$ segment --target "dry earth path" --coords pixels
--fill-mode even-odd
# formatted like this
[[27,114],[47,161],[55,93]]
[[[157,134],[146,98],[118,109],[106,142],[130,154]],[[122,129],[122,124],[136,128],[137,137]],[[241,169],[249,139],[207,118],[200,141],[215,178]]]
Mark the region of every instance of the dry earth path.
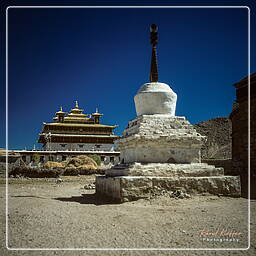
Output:
[[[143,255],[252,255],[256,254],[255,231],[256,224],[254,211],[251,219],[252,241],[250,249],[237,251],[223,250],[227,248],[247,248],[248,226],[247,212],[248,201],[243,198],[234,198],[211,196],[194,196],[189,199],[176,199],[165,197],[148,200],[141,200],[120,204],[111,203],[95,197],[94,190],[85,190],[83,185],[91,183],[95,180],[95,176],[81,176],[79,177],[64,177],[62,183],[57,184],[54,179],[10,179],[8,196],[9,200],[8,215],[8,242],[10,248],[189,248],[222,248],[222,251],[141,251],[137,250],[131,251],[41,251],[14,251],[5,249],[5,186],[3,178],[0,185],[1,197],[1,212],[0,216],[1,226],[1,244],[0,255]],[[223,241],[228,237],[221,234],[222,229],[226,232],[236,232],[231,241]],[[256,202],[251,200],[251,209],[255,209]],[[206,241],[212,238],[216,241]],[[204,237],[200,232],[204,230]],[[211,232],[216,234],[205,234]]]

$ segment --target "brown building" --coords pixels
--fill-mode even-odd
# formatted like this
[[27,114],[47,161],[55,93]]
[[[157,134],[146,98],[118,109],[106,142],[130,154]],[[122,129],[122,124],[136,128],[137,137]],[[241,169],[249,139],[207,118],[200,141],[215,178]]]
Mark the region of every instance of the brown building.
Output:
[[[251,198],[256,198],[256,124],[255,120],[256,116],[256,73],[252,73],[249,77],[246,77],[234,85],[236,89],[236,99],[233,105],[233,109],[230,116],[232,123],[232,161],[233,169],[235,172],[240,174],[241,180],[242,192],[242,196],[247,197],[248,195],[248,167],[249,167],[248,163],[250,163],[250,176]],[[250,88],[250,126],[248,120],[248,112],[249,102],[248,98],[249,92]],[[250,141],[250,155],[249,157],[248,144],[248,138]],[[249,126],[250,128],[250,133],[248,137],[248,134]],[[250,78],[250,86],[248,89],[249,80]]]

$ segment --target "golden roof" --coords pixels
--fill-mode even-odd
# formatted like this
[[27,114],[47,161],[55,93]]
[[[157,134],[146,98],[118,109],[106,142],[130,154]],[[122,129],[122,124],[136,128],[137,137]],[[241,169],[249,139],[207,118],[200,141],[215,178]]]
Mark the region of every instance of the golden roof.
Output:
[[61,106],[59,111],[55,113],[57,114],[55,115],[61,114],[65,114],[67,113],[63,112],[62,106]]
[[67,115],[69,116],[67,118],[71,117],[71,118],[75,117],[74,118],[78,117],[76,118],[81,118],[89,116],[87,115],[89,114],[84,114],[80,113],[82,114],[78,113],[74,114],[75,113],[71,113]]
[[60,116],[64,117],[63,118],[61,122],[64,123],[72,124],[79,123],[77,124],[85,123],[89,124],[93,123],[98,122],[97,118],[102,117],[100,116],[104,115],[98,112],[98,108],[96,108],[96,112],[92,114],[91,115],[82,113],[83,111],[83,109],[79,109],[78,101],[75,101],[75,107],[72,109],[71,109],[69,113],[63,111],[62,107],[60,107],[60,109],[57,113],[56,111],[56,115],[53,119],[54,121],[58,121]]
[[94,124],[87,124],[89,123],[85,124],[79,123],[80,124],[72,123],[46,123],[43,125],[54,126],[71,126],[86,127],[104,127],[115,128],[118,126],[116,125],[112,126],[110,125]]
[[85,110],[82,109],[79,109],[78,102],[79,101],[75,101],[75,108],[71,109],[71,113],[81,113]]
[[104,115],[98,112],[98,108],[96,108],[96,112],[91,115],[94,116],[102,116]]

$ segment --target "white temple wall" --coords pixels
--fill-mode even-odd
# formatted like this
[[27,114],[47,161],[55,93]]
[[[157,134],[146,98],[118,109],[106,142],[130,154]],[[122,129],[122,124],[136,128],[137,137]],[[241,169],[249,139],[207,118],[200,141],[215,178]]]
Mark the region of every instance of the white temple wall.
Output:
[[103,151],[114,151],[114,144],[99,144],[81,143],[47,143],[45,146],[45,150],[62,151]]

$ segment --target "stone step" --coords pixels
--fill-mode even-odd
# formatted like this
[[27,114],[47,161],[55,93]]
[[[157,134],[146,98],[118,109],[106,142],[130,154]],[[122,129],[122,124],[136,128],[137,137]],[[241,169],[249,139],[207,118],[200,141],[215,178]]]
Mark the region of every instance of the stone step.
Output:
[[136,200],[143,198],[150,198],[152,194],[159,192],[159,190],[174,191],[178,188],[182,188],[184,192],[191,194],[210,193],[208,194],[238,197],[241,195],[240,180],[240,176],[222,176],[200,177],[182,177],[178,178],[174,177],[138,176],[121,176],[117,177],[97,176],[96,179],[96,193],[99,195],[105,196],[117,201],[122,202]]
[[204,163],[186,164],[163,164],[159,163],[145,164],[140,164],[136,163],[128,166],[122,165],[116,166],[112,168],[105,171],[105,175],[110,177],[121,176],[153,176],[176,177],[197,177],[216,176],[220,176],[224,175],[224,169],[220,167],[221,168],[216,168],[215,166]]

